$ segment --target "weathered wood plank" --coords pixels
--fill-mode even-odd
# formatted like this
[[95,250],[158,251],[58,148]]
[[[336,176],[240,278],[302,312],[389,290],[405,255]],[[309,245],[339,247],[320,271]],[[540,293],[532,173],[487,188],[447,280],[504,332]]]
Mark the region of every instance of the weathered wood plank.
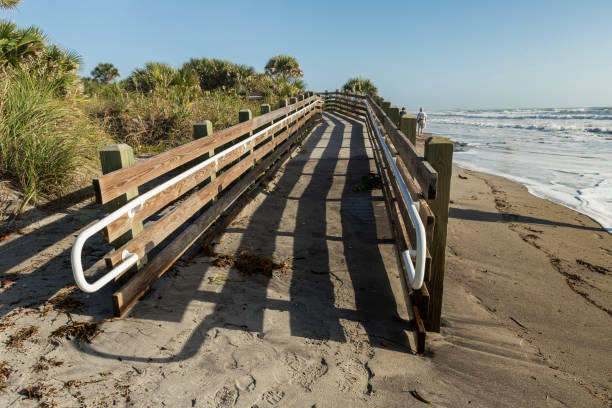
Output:
[[[224,172],[215,179],[181,203],[170,213],[163,217],[153,225],[147,228],[136,238],[126,243],[118,249],[110,252],[105,258],[108,266],[112,268],[122,261],[121,255],[124,250],[138,254],[140,258],[161,242],[215,196],[239,177],[257,162],[274,149],[275,143],[269,142],[257,149],[251,154]],[[288,137],[293,128],[291,128],[275,138],[276,143],[280,143]],[[236,159],[233,154],[224,162],[229,163]],[[151,207],[146,210],[151,210],[157,203],[151,199]],[[304,123],[307,119],[306,116],[296,123]],[[141,210],[144,214],[145,209]]]
[[[209,177],[215,174],[217,169],[220,169],[236,160],[245,153],[240,149],[236,149],[218,160],[218,167],[212,163],[187,178],[163,191],[145,202],[142,209],[134,214],[132,219],[126,214],[108,226],[105,232],[107,239],[113,240],[140,223],[148,217],[186,193]],[[269,130],[256,137],[253,141],[253,146],[257,146],[261,142],[272,136],[275,130]],[[279,140],[284,140],[289,134],[281,135]],[[310,114],[314,107],[307,112]],[[286,128],[283,133],[287,132]]]
[[211,150],[222,146],[264,124],[276,118],[284,115],[290,110],[296,110],[315,101],[315,97],[311,97],[298,103],[291,107],[286,107],[219,131],[206,138],[196,140],[138,163],[128,168],[115,171],[93,180],[97,203],[103,204],[118,196],[192,160],[206,154]]
[[431,275],[428,282],[431,296],[428,318],[428,330],[440,332],[440,328],[445,264],[447,229],[447,225],[449,213],[449,203],[452,167],[453,145],[449,139],[432,137],[425,142],[425,156],[438,172],[439,177],[438,196],[429,202],[430,207],[436,216],[436,224],[431,249],[433,260]]
[[166,272],[172,265],[212,224],[234,202],[255,182],[262,172],[270,166],[285,152],[295,147],[290,143],[297,139],[300,133],[298,129],[288,142],[257,165],[248,175],[242,179],[217,201],[216,205],[210,208],[165,248],[131,280],[113,294],[113,307],[116,316],[123,316],[149,288],[152,283]]

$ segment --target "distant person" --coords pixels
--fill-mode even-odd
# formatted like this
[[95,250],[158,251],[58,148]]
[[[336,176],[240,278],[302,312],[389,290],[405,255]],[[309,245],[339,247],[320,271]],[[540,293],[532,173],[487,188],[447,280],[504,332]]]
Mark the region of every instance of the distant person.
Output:
[[407,114],[406,108],[404,107],[403,106],[400,112],[400,117],[406,114]]
[[417,135],[422,137],[423,133],[424,128],[425,130],[427,120],[427,116],[422,107],[421,107],[419,112],[417,115],[417,120],[418,130]]

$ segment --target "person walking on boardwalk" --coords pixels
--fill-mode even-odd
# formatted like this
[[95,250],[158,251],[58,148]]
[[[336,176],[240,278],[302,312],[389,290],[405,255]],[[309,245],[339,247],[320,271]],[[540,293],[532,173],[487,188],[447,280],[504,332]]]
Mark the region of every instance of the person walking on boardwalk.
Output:
[[422,137],[423,133],[424,128],[425,130],[427,120],[427,116],[422,107],[421,107],[419,112],[417,115],[417,120],[418,130],[417,135]]
[[404,107],[403,106],[400,112],[400,117],[406,114],[407,114],[406,108]]

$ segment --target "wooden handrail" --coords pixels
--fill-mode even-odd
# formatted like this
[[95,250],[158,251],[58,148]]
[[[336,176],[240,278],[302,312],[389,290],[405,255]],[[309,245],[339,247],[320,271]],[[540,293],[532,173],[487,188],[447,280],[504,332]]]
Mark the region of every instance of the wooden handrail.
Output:
[[136,163],[132,166],[111,172],[93,180],[96,201],[100,204],[104,204],[117,197],[180,166],[232,141],[270,122],[304,106],[315,100],[317,96],[312,96],[289,106],[278,109],[269,113],[238,124],[214,133],[209,137],[196,140],[155,156],[145,161]]
[[[206,201],[217,188],[221,194],[218,201],[201,215],[182,232],[149,263],[140,270],[122,287],[113,296],[113,306],[116,316],[123,316],[148,289],[155,280],[166,272],[175,261],[255,182],[259,179],[262,173],[271,166],[275,167],[279,164],[278,159],[291,149],[295,148],[295,143],[300,134],[301,127],[311,120],[314,113],[318,111],[318,104],[312,104],[310,109],[294,121],[288,129],[250,153],[205,187],[191,196],[169,214],[158,221],[151,227],[116,251],[112,252],[106,260],[110,263],[117,262],[122,251],[129,248],[130,252],[141,254],[149,250],[160,242],[185,221],[191,217]],[[221,191],[231,185],[226,192]]]

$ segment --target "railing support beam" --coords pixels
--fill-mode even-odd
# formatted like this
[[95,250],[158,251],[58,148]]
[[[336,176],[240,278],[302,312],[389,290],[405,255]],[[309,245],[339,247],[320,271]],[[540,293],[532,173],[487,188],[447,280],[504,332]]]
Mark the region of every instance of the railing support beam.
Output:
[[450,191],[452,168],[453,144],[448,138],[430,137],[425,143],[425,158],[438,173],[438,180],[436,198],[427,202],[436,217],[433,239],[429,248],[432,259],[430,278],[427,284],[430,294],[430,299],[427,326],[427,330],[436,332],[440,331],[445,262]]

